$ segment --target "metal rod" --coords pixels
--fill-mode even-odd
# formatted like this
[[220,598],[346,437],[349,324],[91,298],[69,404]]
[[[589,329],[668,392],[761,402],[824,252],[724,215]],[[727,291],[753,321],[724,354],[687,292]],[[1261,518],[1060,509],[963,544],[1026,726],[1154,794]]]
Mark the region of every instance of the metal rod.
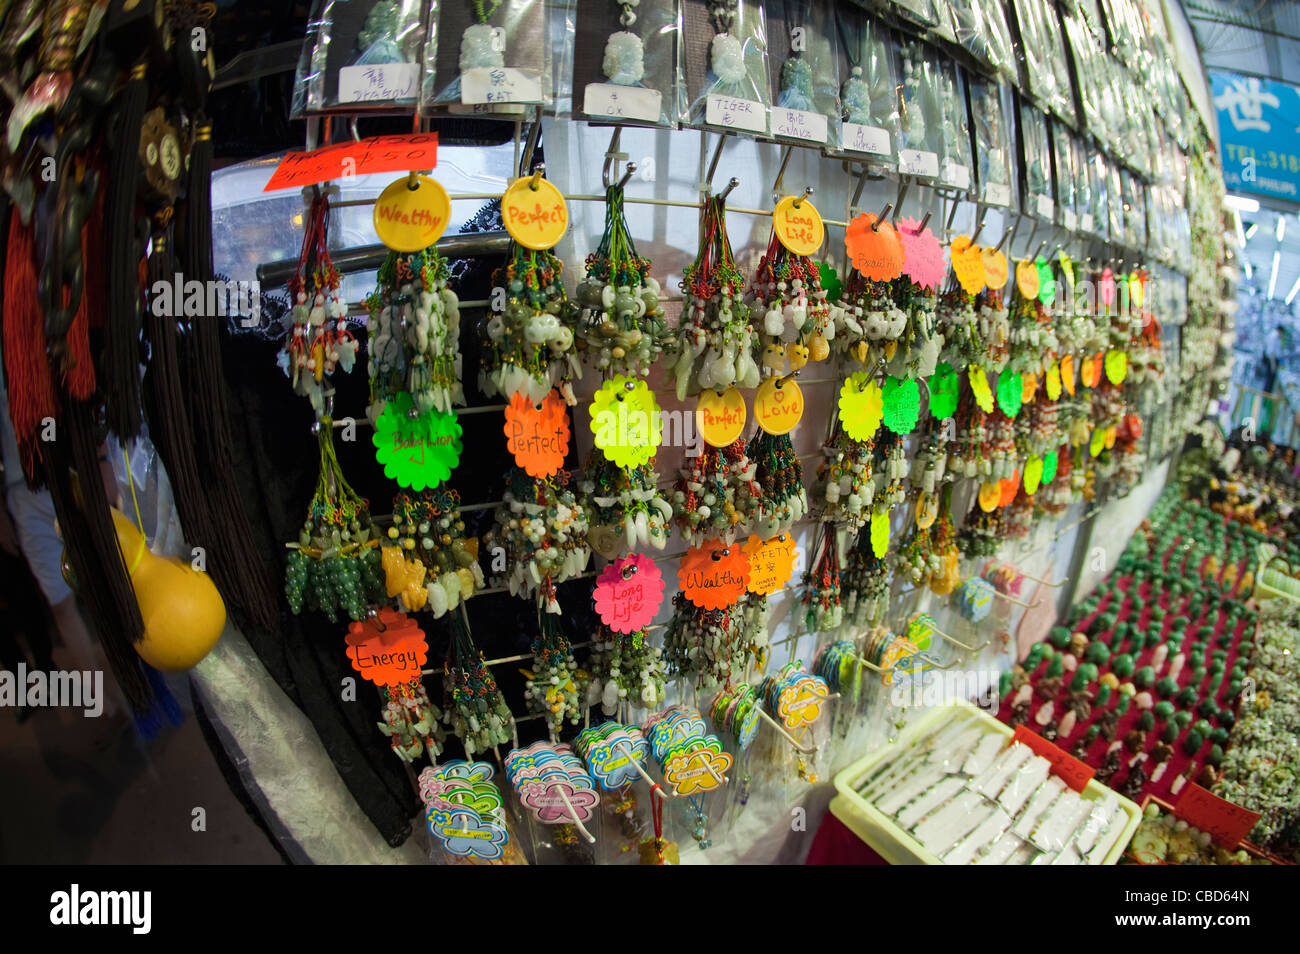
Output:
[[977,228],[974,233],[970,238],[971,246],[975,244],[985,225],[985,221],[981,220]]
[[1007,240],[1009,238],[1014,234],[1015,226],[1012,226],[1007,229],[1000,240],[994,247],[994,251],[1000,251]]
[[625,169],[623,176],[619,180],[618,185],[619,189],[624,188],[636,171],[637,167],[636,162],[629,162]]
[[721,201],[725,201],[728,195],[739,185],[740,181],[737,177],[732,177],[729,181],[727,186],[723,190],[718,197]]
[[861,197],[869,172],[869,167],[864,165],[863,171],[859,177],[850,205],[850,214],[859,208],[858,203]]
[[901,177],[899,189],[896,194],[895,206],[895,220],[902,212],[904,203],[910,187],[910,179],[906,177]]
[[784,147],[782,159],[776,176],[773,183],[772,192],[774,202],[778,200],[783,186],[783,177],[793,152],[793,145]]
[[814,188],[810,186],[804,188],[803,194],[794,200],[793,207],[797,209],[801,207],[802,202],[810,197],[814,194]]
[[[511,237],[504,231],[445,235],[437,241],[436,246],[441,255],[450,259],[503,255],[507,252]],[[332,251],[333,264],[342,273],[378,268],[386,259],[391,250],[382,244]],[[297,270],[299,261],[295,258],[266,263],[258,266],[257,275],[259,282],[267,286],[283,285]]]
[[540,163],[534,168],[529,188],[535,191],[539,188],[539,184],[545,173],[545,163]]
[[714,175],[720,158],[721,152],[726,140],[730,134],[722,132],[709,165],[708,171],[705,182],[706,187],[711,187]]
[[872,231],[877,231],[879,226],[885,219],[893,207],[892,204],[887,203],[877,216],[871,227]]

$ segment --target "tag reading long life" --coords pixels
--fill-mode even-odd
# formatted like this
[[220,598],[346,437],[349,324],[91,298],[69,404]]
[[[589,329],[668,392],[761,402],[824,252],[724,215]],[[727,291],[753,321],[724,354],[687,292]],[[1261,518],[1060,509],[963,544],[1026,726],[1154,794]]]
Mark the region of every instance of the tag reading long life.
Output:
[[797,255],[808,256],[819,250],[823,243],[825,235],[824,223],[818,211],[806,197],[786,196],[778,202],[773,211],[773,221],[776,237],[786,249]]

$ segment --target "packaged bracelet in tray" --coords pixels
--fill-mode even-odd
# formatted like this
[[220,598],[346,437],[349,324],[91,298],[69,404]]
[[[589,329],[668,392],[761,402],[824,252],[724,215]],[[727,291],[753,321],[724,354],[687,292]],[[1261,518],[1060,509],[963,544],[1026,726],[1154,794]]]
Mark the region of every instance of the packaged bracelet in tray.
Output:
[[681,9],[677,2],[641,3],[637,0],[578,4],[574,53],[574,115],[587,121],[674,127],[681,110],[676,62]]
[[857,762],[837,775],[834,783],[841,794],[831,803],[832,811],[890,863],[969,864],[1095,865],[1116,863],[1139,820],[1138,806],[1091,780],[1078,792],[1052,771],[1052,764],[1027,746],[1013,741],[1011,730],[968,703],[935,709],[908,729],[896,743]]
[[298,65],[291,107],[291,118],[328,111],[356,112],[413,109],[418,95],[421,56],[425,39],[425,0],[316,0],[308,23],[306,44]]

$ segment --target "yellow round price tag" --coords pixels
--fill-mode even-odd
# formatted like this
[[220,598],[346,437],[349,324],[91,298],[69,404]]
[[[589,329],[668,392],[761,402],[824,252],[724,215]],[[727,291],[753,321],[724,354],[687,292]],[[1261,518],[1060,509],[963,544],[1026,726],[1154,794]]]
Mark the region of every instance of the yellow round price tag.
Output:
[[725,447],[737,440],[743,431],[747,418],[747,409],[744,399],[739,390],[733,387],[721,392],[706,389],[698,398],[696,412],[696,425],[706,442],[714,447]]
[[1038,270],[1035,263],[1031,261],[1020,261],[1016,267],[1016,282],[1021,295],[1028,300],[1035,300],[1038,296],[1040,283]]
[[1009,275],[1009,266],[1005,256],[1001,251],[993,248],[982,248],[982,255],[986,284],[991,289],[1000,291],[1005,288]]
[[754,398],[754,412],[759,426],[768,433],[775,435],[787,434],[799,424],[804,408],[804,399],[800,388],[793,378],[768,377],[759,387]]
[[517,179],[506,190],[502,198],[502,216],[507,231],[515,241],[529,249],[538,250],[551,249],[564,236],[568,225],[567,205],[560,190],[546,179],[528,176]]
[[786,196],[778,202],[773,211],[773,226],[778,240],[786,249],[795,254],[805,256],[812,255],[822,246],[825,235],[824,223],[818,211],[806,197]]
[[418,252],[434,244],[446,229],[450,218],[450,202],[446,190],[437,181],[421,175],[414,178],[415,188],[411,188],[412,182],[408,177],[393,182],[382,191],[373,208],[373,222],[376,233],[385,246],[399,252]]

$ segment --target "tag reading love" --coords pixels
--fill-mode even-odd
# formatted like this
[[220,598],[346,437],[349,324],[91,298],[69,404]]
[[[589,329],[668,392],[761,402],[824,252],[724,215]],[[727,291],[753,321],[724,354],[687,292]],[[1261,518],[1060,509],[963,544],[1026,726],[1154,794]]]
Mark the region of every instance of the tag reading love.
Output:
[[722,609],[735,603],[746,591],[750,575],[750,561],[739,545],[725,545],[718,539],[712,539],[699,546],[690,548],[683,557],[678,573],[679,584],[684,596],[693,604],[705,609]]
[[374,204],[372,218],[376,234],[385,246],[399,252],[418,252],[434,244],[446,229],[450,219],[450,201],[445,189],[437,181],[421,175],[414,178],[415,188],[411,188],[409,177],[396,180],[383,190]]
[[1022,725],[1016,727],[1013,736],[1013,742],[1026,745],[1029,749],[1049,762],[1052,773],[1058,776],[1066,784],[1075,791],[1082,792],[1095,775],[1095,770]]
[[786,533],[764,540],[752,533],[742,548],[750,564],[750,576],[747,586],[748,592],[760,595],[768,595],[782,588],[792,575],[797,553],[795,542],[792,535]]
[[1016,284],[1021,295],[1027,300],[1033,300],[1038,297],[1039,289],[1039,274],[1035,264],[1029,260],[1018,262],[1016,266]]
[[793,378],[768,377],[760,385],[754,397],[754,412],[759,425],[765,432],[775,435],[787,434],[799,424],[804,408],[804,399],[800,388]]
[[778,241],[788,250],[796,255],[811,256],[822,247],[825,235],[824,223],[818,211],[807,197],[786,196],[777,203],[773,211],[773,227]]
[[546,179],[527,176],[515,180],[506,190],[501,200],[502,216],[507,231],[514,240],[525,247],[534,250],[551,249],[564,235],[568,226],[567,204],[560,190]]
[[379,610],[376,616],[363,622],[355,621],[349,624],[345,650],[353,668],[366,680],[380,686],[389,686],[409,683],[420,678],[421,669],[427,660],[428,648],[424,633],[412,618],[386,607]]
[[505,410],[505,422],[503,430],[507,439],[507,447],[518,465],[533,477],[553,476],[562,466],[570,444],[570,425],[565,401],[555,389],[546,395],[541,405],[537,407],[524,393],[516,392]]
[[972,245],[969,236],[960,235],[953,239],[950,248],[950,257],[954,273],[962,287],[969,294],[977,294],[984,289],[986,282],[983,258],[980,248]]
[[1005,289],[1009,276],[1009,265],[1005,256],[1001,251],[993,248],[983,248],[982,254],[986,286],[992,290],[999,291]]
[[594,395],[588,410],[595,444],[609,460],[621,468],[628,469],[645,465],[655,454],[662,440],[662,422],[657,399],[644,380],[617,375],[604,383]]
[[665,582],[653,560],[642,554],[632,554],[607,565],[598,577],[593,593],[594,606],[603,623],[615,632],[626,634],[644,629],[652,623],[662,604]]
[[1174,814],[1190,826],[1209,833],[1214,842],[1229,851],[1235,851],[1260,819],[1261,815],[1243,808],[1211,793],[1198,784],[1192,782],[1184,790],[1179,800],[1174,806]]
[[878,223],[875,213],[862,213],[852,220],[846,229],[845,247],[853,266],[865,277],[873,281],[890,281],[902,274],[904,259],[903,246],[894,228],[886,220]]
[[747,418],[747,410],[744,398],[738,389],[731,387],[722,392],[711,390],[704,390],[697,399],[696,424],[700,433],[708,444],[714,447],[725,447],[735,442],[743,432]]
[[845,432],[854,440],[863,441],[870,439],[878,430],[883,419],[884,412],[881,388],[866,371],[858,371],[846,379],[841,388],[838,405]]

